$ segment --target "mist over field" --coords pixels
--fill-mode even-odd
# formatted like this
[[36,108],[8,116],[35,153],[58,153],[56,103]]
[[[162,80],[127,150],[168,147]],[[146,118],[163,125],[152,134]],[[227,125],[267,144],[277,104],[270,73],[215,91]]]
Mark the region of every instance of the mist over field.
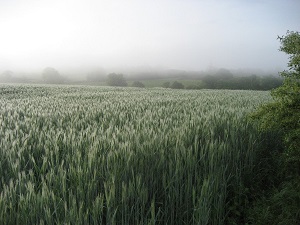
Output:
[[113,224],[169,225],[248,224],[300,224],[300,31],[300,0],[290,0],[121,0],[0,0],[0,224]]
[[254,1],[242,1],[232,0],[226,1],[190,0],[186,1],[172,0],[152,1],[90,0],[44,1],[30,0],[26,1],[16,0],[12,1],[2,0],[0,4],[0,74],[8,70],[20,77],[39,77],[45,67],[52,67],[56,69],[62,74],[71,79],[83,79],[90,73],[100,69],[106,73],[117,72],[133,75],[149,73],[153,75],[171,70],[185,71],[209,71],[224,68],[234,71],[250,71],[255,74],[275,74],[285,68],[287,57],[277,50],[279,46],[276,39],[278,35],[284,35],[288,29],[295,30],[299,29],[300,13],[299,15],[300,2],[291,0],[285,1],[258,0]]

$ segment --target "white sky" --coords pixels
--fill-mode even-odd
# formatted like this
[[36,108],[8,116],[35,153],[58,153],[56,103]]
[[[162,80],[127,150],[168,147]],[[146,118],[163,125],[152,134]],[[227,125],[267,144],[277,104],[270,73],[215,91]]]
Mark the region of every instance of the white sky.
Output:
[[287,30],[300,30],[300,0],[169,0],[0,0],[0,70],[14,69],[38,70],[50,66],[60,69],[82,66],[121,67],[135,67],[144,66],[191,70],[206,70],[209,66],[233,69],[243,68],[274,69],[283,69],[287,62],[287,56],[278,51],[279,43],[276,35],[284,35]]

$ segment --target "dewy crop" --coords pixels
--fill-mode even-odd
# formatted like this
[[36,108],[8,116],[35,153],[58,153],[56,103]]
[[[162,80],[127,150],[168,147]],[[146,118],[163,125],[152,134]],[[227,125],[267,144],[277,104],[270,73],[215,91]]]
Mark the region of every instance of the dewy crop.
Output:
[[239,187],[243,173],[251,171],[253,158],[258,143],[259,135],[245,119],[246,114],[263,102],[270,100],[268,92],[246,91],[215,91],[203,90],[195,91],[156,89],[114,88],[75,86],[0,85],[0,224],[171,224],[223,224],[226,217],[226,210],[228,187]]

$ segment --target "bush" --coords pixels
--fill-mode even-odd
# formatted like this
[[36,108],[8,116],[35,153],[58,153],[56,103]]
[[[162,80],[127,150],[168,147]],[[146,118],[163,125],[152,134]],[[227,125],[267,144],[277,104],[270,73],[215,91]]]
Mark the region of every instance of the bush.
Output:
[[279,224],[283,225],[290,224],[299,224],[300,218],[300,184],[299,180],[294,180],[292,181],[286,182],[279,188],[274,188],[270,195],[263,197],[256,202],[254,207],[250,208],[247,213],[248,219],[249,224]]

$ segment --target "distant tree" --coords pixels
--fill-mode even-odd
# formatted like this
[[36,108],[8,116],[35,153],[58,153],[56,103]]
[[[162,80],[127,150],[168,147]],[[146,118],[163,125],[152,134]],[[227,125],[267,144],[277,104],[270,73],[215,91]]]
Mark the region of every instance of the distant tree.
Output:
[[215,89],[217,84],[217,80],[219,80],[214,76],[208,75],[204,77],[203,76],[202,81],[205,83],[205,87],[211,89]]
[[13,77],[13,73],[14,74],[12,71],[8,70],[7,70],[3,72],[0,77],[0,80],[4,82],[8,82],[12,81]]
[[199,89],[197,85],[192,84],[187,86],[186,85],[186,89]]
[[100,68],[100,69],[95,70],[88,73],[86,77],[87,81],[94,82],[96,82],[105,81],[106,77],[106,73],[104,69]]
[[184,85],[182,83],[175,81],[174,81],[170,87],[173,89],[184,89]]
[[236,85],[237,89],[244,90],[248,90],[253,89],[253,85],[252,84],[253,78],[249,76],[244,76],[246,77],[239,77],[238,76]]
[[223,68],[222,68],[218,70],[214,76],[219,78],[220,79],[229,79],[233,78],[233,75],[230,70]]
[[134,81],[132,85],[132,87],[137,87],[144,88],[145,86],[142,82],[138,81]]
[[272,76],[267,76],[259,77],[255,75],[247,76],[233,77],[233,76],[229,74],[222,76],[224,75],[217,75],[213,76],[209,75],[202,78],[205,88],[212,89],[229,89],[250,90],[271,90],[271,89],[279,87],[282,83],[282,79]]
[[128,86],[128,85],[123,75],[123,74],[110,73],[107,77],[106,83],[110,86],[120,86],[124,87]]
[[282,79],[272,76],[265,76],[261,78],[261,80],[260,85],[262,90],[270,90],[278,87],[282,85],[283,81]]
[[260,89],[260,85],[259,78],[257,75],[253,74],[249,77],[250,79],[250,85],[252,90],[258,90]]
[[170,86],[170,82],[164,82],[162,85],[162,87],[167,88],[171,87]]
[[203,87],[199,84],[191,84],[187,86],[186,85],[186,89],[200,89]]
[[42,75],[43,79],[46,83],[59,84],[64,82],[64,79],[57,70],[51,67],[48,67],[44,69]]

